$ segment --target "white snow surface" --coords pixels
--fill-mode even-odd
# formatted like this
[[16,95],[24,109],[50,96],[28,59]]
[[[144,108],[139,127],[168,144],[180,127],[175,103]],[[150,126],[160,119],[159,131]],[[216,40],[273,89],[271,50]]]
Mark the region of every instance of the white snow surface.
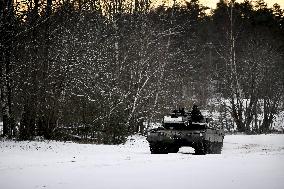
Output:
[[183,147],[177,154],[150,154],[149,147],[145,137],[139,136],[131,136],[125,145],[102,145],[67,143],[54,141],[38,142],[34,141],[30,142],[0,141],[0,189],[33,189],[40,188],[63,189],[150,189],[190,189],[208,188],[227,189],[284,189],[284,135],[229,135],[225,137],[222,154],[202,155],[193,155],[194,149]]

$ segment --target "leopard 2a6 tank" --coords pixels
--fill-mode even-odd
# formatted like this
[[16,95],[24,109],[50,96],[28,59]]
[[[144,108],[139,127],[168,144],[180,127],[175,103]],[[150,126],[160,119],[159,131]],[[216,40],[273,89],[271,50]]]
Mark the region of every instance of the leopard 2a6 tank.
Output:
[[224,133],[223,129],[211,127],[208,118],[204,119],[204,118],[196,106],[194,106],[191,112],[189,112],[183,109],[175,110],[169,115],[164,116],[162,124],[162,127],[157,128],[150,130],[147,137],[147,141],[149,142],[150,150],[152,154],[158,154],[177,153],[180,147],[187,146],[191,147],[195,149],[195,154],[201,155],[210,154],[220,154],[223,146]]

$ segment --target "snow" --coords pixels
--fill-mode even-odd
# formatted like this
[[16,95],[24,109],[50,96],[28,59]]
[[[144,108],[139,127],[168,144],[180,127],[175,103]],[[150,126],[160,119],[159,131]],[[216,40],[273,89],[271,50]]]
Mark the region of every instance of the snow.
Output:
[[250,189],[254,188],[263,189],[271,188],[276,189],[284,189],[284,135],[226,135],[222,155],[215,154],[202,156],[192,154],[193,149],[184,147],[176,154],[150,154],[148,144],[144,137],[140,136],[131,136],[125,145],[99,145],[68,143],[51,141],[39,142],[34,141],[30,142],[0,141],[0,189],[22,189],[45,188],[60,189],[64,188],[73,189],[81,188],[88,189],[115,189],[119,188],[128,189],[148,189],[157,188],[170,189],[175,188],[182,189],[195,188],[193,189],[203,188]]

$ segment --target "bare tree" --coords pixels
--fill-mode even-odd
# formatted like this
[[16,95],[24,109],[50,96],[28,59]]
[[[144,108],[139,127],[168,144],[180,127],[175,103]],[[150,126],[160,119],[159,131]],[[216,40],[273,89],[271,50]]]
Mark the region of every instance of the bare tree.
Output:
[[12,51],[13,46],[15,31],[14,33],[14,28],[15,18],[14,11],[13,0],[1,0],[0,3],[0,41],[0,71],[1,89],[0,87],[1,93],[1,105],[3,125],[3,135],[11,138],[12,134],[13,120],[11,110],[12,91],[11,86],[11,79],[12,81],[11,75],[12,69],[11,71]]

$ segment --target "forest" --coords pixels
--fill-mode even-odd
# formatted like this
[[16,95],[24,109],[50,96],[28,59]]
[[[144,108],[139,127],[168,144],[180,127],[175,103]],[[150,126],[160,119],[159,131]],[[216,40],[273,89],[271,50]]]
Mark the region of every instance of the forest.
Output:
[[[134,133],[146,131],[145,122],[160,122],[163,115],[175,108],[184,107],[190,108],[195,103],[201,108],[217,111],[225,118],[230,115],[237,131],[247,133],[266,133],[270,131],[275,115],[284,110],[284,10],[277,4],[270,8],[263,0],[237,2],[220,0],[215,9],[211,10],[196,0],[191,0],[180,3],[174,1],[172,6],[161,5],[153,6],[150,0],[0,0],[0,67],[1,119],[3,123],[3,136],[23,140],[32,140],[39,136],[49,139],[88,141],[107,144],[117,144],[125,141],[125,137]],[[211,99],[224,102],[222,106],[215,106]]]

